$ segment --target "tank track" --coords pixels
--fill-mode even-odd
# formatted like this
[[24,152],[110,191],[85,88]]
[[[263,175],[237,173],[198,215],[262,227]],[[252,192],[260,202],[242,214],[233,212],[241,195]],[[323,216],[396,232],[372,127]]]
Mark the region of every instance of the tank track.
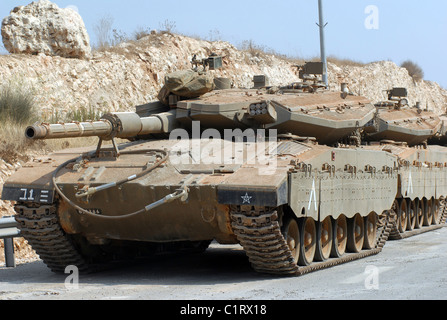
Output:
[[[47,266],[55,273],[64,274],[67,266],[73,265],[77,267],[80,273],[87,274],[105,270],[109,268],[113,265],[118,265],[123,264],[130,259],[137,257],[147,257],[140,252],[131,254],[130,250],[126,250],[125,254],[118,252],[110,253],[97,248],[93,249],[86,244],[80,244],[83,242],[76,241],[69,235],[67,235],[60,225],[57,213],[57,205],[41,205],[29,203],[18,203],[15,207],[16,214],[15,218],[19,225],[21,232],[21,236],[25,238],[31,246]],[[202,241],[196,244],[171,244],[161,245],[149,253],[160,254],[173,252],[176,253],[199,253],[205,251],[208,247],[211,241]],[[91,257],[82,255],[83,250],[90,251],[94,250]]]
[[19,203],[14,207],[17,214],[15,219],[20,225],[21,234],[28,242],[47,266],[55,273],[64,273],[67,266],[72,265],[76,266],[80,272],[91,272],[97,270],[96,266],[90,263],[83,257],[79,254],[77,249],[74,244],[62,229],[58,221],[57,213],[57,208],[55,205],[35,206],[37,205]]
[[[393,231],[397,229],[397,215],[394,210],[383,213],[379,222],[375,248],[357,253],[348,253],[340,258],[332,258],[323,262],[315,262],[309,266],[301,267],[296,264],[282,234],[277,210],[269,208],[260,208],[244,211],[238,206],[231,209],[232,228],[238,240],[244,249],[254,270],[258,272],[271,274],[297,276],[360,259],[380,253]],[[95,272],[105,267],[103,264],[96,264],[88,260],[80,254],[76,245],[60,226],[58,219],[56,205],[50,205],[40,206],[31,204],[19,203],[15,206],[16,220],[20,226],[21,234],[29,243],[46,265],[55,273],[64,273],[67,265],[75,265],[81,273]],[[442,201],[441,206],[439,223],[444,224],[447,219],[447,201]],[[426,232],[443,227],[439,225],[424,228]]]
[[396,223],[393,227],[390,234],[390,240],[400,240],[408,238],[419,235],[425,233],[437,230],[441,228],[445,225],[447,218],[447,200],[444,199],[440,201],[439,215],[436,224],[429,226],[425,226],[419,229],[415,229],[410,231],[406,231],[405,233],[400,233],[398,229],[398,225]]
[[444,200],[440,202],[440,212],[439,225],[445,225],[447,220],[447,199],[444,199]]
[[323,262],[315,262],[309,266],[301,267],[296,264],[282,234],[278,218],[277,210],[266,208],[243,211],[238,207],[232,207],[231,213],[233,230],[246,253],[253,268],[258,272],[271,274],[297,276],[356,260],[380,253],[388,239],[392,227],[396,222],[397,214],[393,211],[389,211],[382,216],[379,222],[375,248],[357,253],[348,253],[340,258],[332,258]]

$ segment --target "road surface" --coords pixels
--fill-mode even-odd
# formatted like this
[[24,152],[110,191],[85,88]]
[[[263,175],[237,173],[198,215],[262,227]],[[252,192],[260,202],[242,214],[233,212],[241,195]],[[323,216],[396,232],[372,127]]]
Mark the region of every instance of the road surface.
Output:
[[382,299],[398,300],[417,299],[447,299],[447,227],[433,232],[398,241],[388,241],[381,254],[295,278],[264,275],[253,272],[244,253],[239,246],[222,246],[214,244],[204,253],[200,255],[162,257],[156,260],[140,262],[119,267],[96,274],[82,275],[77,279],[75,273],[71,272],[64,275],[53,274],[41,261],[20,265],[13,269],[0,268],[0,300],[183,300],[223,300],[227,301],[246,300],[300,300],[317,299],[321,300]]

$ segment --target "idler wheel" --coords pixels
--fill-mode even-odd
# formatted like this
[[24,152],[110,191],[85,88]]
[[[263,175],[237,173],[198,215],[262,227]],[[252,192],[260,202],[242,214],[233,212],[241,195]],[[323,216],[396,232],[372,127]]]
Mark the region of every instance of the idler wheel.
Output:
[[369,250],[374,248],[376,243],[377,231],[377,217],[376,213],[372,212],[368,216],[364,218],[365,231],[363,248],[367,249]]
[[333,234],[332,232],[333,237],[331,255],[330,257],[339,258],[345,254],[347,245],[347,221],[346,216],[342,215],[337,219],[333,221]]
[[363,218],[360,214],[356,214],[354,217],[348,220],[348,241],[347,245],[348,251],[354,253],[358,253],[362,250],[364,241],[364,222]]
[[308,266],[313,262],[316,250],[316,228],[315,221],[311,218],[303,218],[300,222],[300,233],[301,237],[300,246],[300,253],[298,265],[302,266]]
[[324,261],[330,258],[332,248],[333,236],[333,230],[332,221],[331,217],[327,217],[324,221],[317,223],[317,241],[315,257],[315,261]]

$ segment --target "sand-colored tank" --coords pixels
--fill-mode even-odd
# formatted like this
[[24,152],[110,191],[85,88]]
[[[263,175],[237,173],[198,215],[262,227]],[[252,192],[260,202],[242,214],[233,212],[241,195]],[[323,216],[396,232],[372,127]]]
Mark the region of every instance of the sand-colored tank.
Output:
[[407,89],[403,88],[394,88],[388,91],[388,101],[376,103],[377,113],[374,120],[367,129],[370,138],[377,140],[388,140],[404,142],[410,146],[414,146],[427,143],[427,141],[438,133],[442,126],[441,118],[433,112],[421,108],[420,104],[416,104],[414,107],[410,107],[407,97],[408,96]]
[[[196,80],[192,75],[187,98],[164,87],[162,101],[138,107],[136,112],[106,114],[100,121],[68,124],[45,124],[30,126],[26,131],[27,138],[38,139],[84,136],[99,136],[98,147],[66,150],[29,162],[5,183],[1,199],[16,201],[17,220],[20,224],[22,233],[47,265],[55,272],[64,272],[66,265],[76,265],[80,270],[91,271],[116,258],[123,259],[169,250],[204,250],[213,239],[222,244],[241,244],[254,269],[260,272],[283,275],[298,275],[379,253],[388,239],[398,227],[397,221],[410,221],[403,206],[419,205],[427,215],[431,212],[437,218],[419,223],[418,227],[432,230],[432,224],[445,222],[444,197],[447,193],[447,152],[443,147],[411,148],[402,145],[376,142],[366,145],[359,138],[376,113],[376,109],[367,99],[340,92],[329,92],[318,80],[318,65],[301,67],[303,82],[284,87],[257,86],[257,88],[213,90],[203,94],[203,87],[209,87],[207,79]],[[219,66],[218,56],[206,60],[206,65]],[[127,138],[130,142],[118,145],[116,138]],[[174,80],[177,93],[185,89]],[[105,147],[103,141],[112,141],[112,148]]]

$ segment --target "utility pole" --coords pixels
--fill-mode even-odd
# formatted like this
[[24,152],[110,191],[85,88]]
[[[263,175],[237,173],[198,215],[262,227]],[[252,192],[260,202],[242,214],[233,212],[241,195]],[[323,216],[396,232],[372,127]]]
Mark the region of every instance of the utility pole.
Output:
[[319,12],[319,24],[316,24],[319,26],[320,30],[320,39],[321,57],[321,61],[323,64],[323,74],[322,79],[326,86],[328,86],[327,64],[327,60],[325,48],[325,40],[324,29],[327,25],[328,24],[324,22],[323,9],[323,5],[322,0],[318,0]]

